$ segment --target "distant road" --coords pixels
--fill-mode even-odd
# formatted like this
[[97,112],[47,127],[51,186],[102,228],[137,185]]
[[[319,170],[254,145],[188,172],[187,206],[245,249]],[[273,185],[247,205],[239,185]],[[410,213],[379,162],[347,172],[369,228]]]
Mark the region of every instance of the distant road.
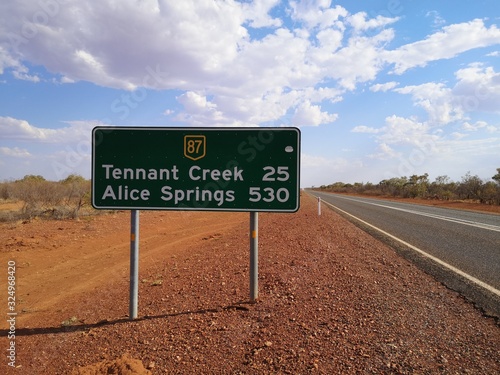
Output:
[[420,205],[318,192],[307,190],[310,194],[319,197],[333,208],[355,221],[374,235],[380,236],[400,248],[405,248],[405,253],[448,286],[459,291],[489,311],[493,309],[500,312],[500,215],[489,214]]

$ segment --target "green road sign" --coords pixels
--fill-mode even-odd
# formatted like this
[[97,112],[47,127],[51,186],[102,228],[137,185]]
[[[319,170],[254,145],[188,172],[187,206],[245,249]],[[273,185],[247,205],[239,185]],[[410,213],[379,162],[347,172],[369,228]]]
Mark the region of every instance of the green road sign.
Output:
[[203,210],[295,212],[299,209],[300,131],[295,128],[182,128],[148,127],[95,127],[92,133],[92,205],[99,209]]

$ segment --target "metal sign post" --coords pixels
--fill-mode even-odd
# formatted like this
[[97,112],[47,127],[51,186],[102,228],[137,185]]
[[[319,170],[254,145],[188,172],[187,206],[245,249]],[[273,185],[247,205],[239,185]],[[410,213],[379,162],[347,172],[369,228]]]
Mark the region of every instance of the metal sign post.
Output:
[[250,301],[255,302],[258,297],[258,212],[250,212],[250,276]]
[[136,319],[138,315],[138,279],[139,257],[139,210],[131,210],[131,225],[130,248],[130,292],[129,315],[130,320]]

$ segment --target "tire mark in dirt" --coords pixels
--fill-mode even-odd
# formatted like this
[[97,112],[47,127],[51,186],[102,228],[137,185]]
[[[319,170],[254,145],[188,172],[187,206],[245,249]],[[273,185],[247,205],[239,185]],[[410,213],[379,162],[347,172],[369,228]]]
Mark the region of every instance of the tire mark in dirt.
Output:
[[[54,228],[49,236],[47,248],[29,248],[13,253],[19,268],[19,308],[23,312],[17,317],[21,327],[28,324],[32,314],[57,310],[57,306],[63,306],[66,298],[85,292],[89,292],[100,286],[129,278],[129,226],[123,225],[127,223],[127,213],[122,213],[115,224],[109,228],[100,226],[107,222],[98,220],[89,234],[82,236],[81,223],[71,230],[68,241]],[[245,213],[215,213],[207,217],[207,212],[202,217],[195,214],[147,212],[141,215],[140,242],[140,268],[159,261],[166,256],[195,248],[205,239],[219,238],[235,227],[244,225],[248,218]],[[161,219],[163,215],[168,215],[169,219]],[[65,245],[57,247],[61,241]]]

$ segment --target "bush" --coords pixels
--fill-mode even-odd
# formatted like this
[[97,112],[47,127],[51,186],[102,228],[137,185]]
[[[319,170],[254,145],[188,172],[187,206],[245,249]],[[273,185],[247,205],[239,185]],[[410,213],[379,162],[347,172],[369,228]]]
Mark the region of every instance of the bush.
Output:
[[[77,175],[70,175],[66,179],[57,182],[45,180],[42,176],[30,175],[26,175],[23,179],[12,182],[0,184],[0,197],[4,199],[10,199],[23,202],[23,206],[20,212],[16,215],[17,219],[29,219],[35,217],[53,218],[57,219],[68,218],[78,218],[82,207],[86,206],[90,206],[90,181],[86,180],[82,177]],[[10,214],[3,214],[0,220],[6,221],[12,219],[12,213]]]
[[447,175],[438,176],[434,182],[430,183],[428,179],[428,174],[397,177],[381,181],[377,184],[367,183],[362,183],[346,184],[342,182],[336,182],[330,185],[323,185],[318,189],[340,193],[355,193],[369,195],[382,195],[394,197],[411,198],[421,198],[447,200],[458,199],[478,201],[485,204],[495,204],[500,205],[500,168],[497,168],[497,173],[492,177],[493,181],[483,181],[476,175],[472,175],[469,171],[462,178],[461,182],[452,182]]

